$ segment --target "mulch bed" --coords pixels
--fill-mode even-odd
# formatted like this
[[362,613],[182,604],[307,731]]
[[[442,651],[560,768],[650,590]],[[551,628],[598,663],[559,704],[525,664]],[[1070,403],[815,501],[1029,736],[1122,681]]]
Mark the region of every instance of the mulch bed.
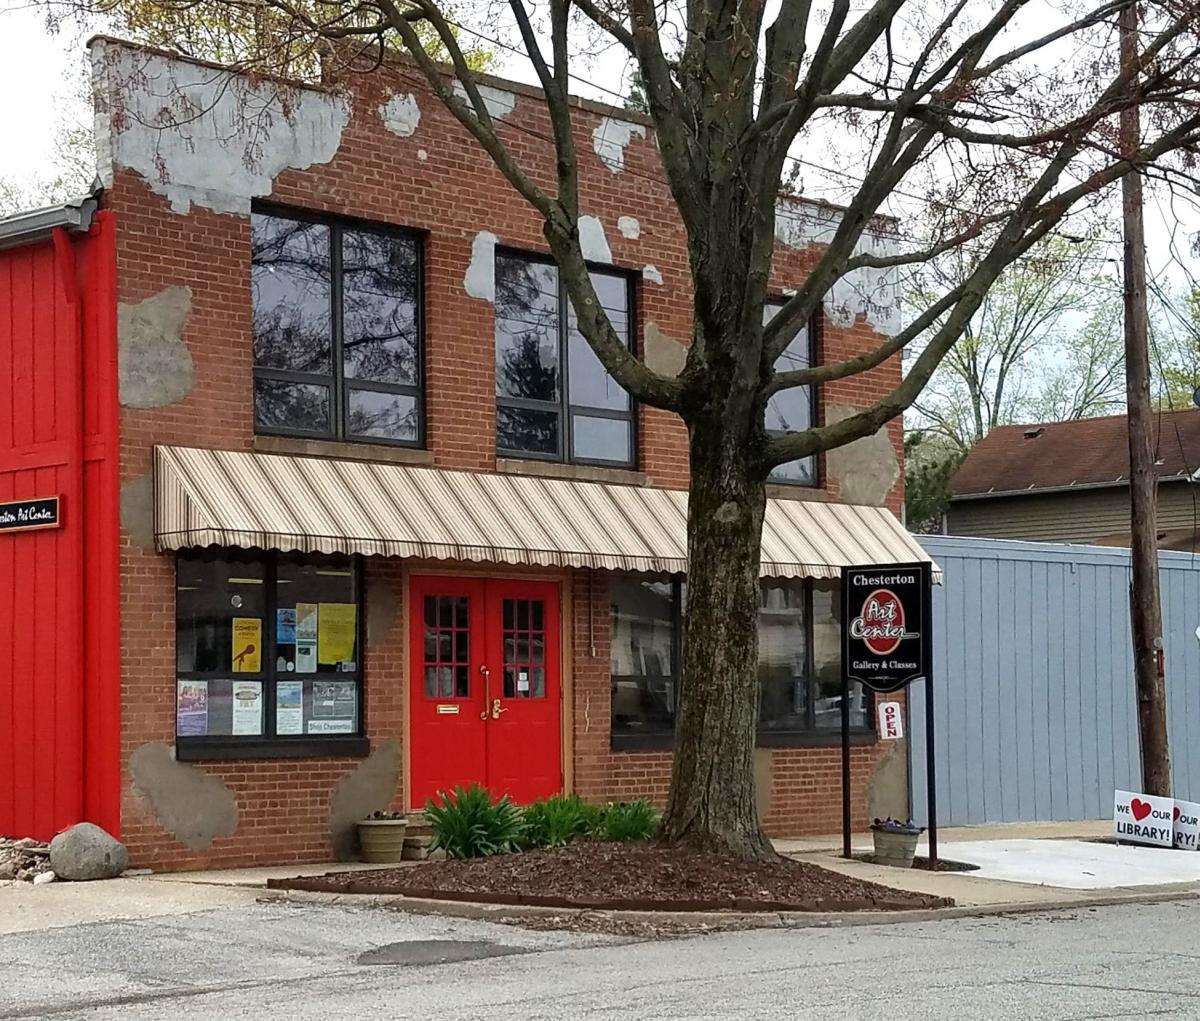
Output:
[[953,900],[894,889],[836,873],[808,863],[782,858],[770,862],[750,863],[711,853],[647,843],[612,843],[580,841],[568,846],[469,860],[447,860],[369,871],[330,873],[320,877],[269,880],[269,888],[339,893],[388,895],[500,904],[619,910],[708,911],[855,911],[920,909],[952,906]]

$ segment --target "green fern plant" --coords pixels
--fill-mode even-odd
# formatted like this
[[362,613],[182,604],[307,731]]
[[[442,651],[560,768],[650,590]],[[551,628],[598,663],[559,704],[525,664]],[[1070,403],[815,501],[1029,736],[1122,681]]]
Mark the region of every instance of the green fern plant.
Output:
[[449,858],[474,858],[512,852],[522,845],[525,827],[521,811],[504,796],[495,802],[487,789],[477,784],[468,788],[456,787],[449,793],[441,792],[426,803],[425,813],[432,831],[430,850],[443,850]]
[[657,834],[659,823],[659,815],[650,803],[643,800],[628,802],[610,803],[605,808],[594,832],[597,839],[619,842],[649,840]]
[[601,811],[598,807],[587,803],[577,794],[554,796],[534,802],[524,809],[525,834],[523,844],[526,848],[566,846],[577,838],[591,834],[601,818]]

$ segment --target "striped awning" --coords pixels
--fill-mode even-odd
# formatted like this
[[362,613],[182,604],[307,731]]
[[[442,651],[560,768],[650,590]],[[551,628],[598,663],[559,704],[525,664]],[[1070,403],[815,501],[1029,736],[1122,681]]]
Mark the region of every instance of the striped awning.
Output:
[[[651,572],[687,571],[687,492],[627,485],[445,470],[393,464],[160,446],[155,449],[155,540],[160,551],[213,545],[329,553],[347,553],[532,566],[575,567]],[[885,508],[793,500],[769,500],[762,544],[762,575],[770,577],[838,577],[842,566],[929,560],[928,556]]]

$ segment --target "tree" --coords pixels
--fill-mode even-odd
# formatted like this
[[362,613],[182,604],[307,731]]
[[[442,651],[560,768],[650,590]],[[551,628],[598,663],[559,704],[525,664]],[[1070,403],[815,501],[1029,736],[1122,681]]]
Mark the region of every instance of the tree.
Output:
[[[981,302],[914,407],[922,421],[965,453],[997,425],[1030,420],[1059,420],[1103,413],[1121,405],[1123,386],[1120,304],[1110,296],[1116,284],[1092,269],[1098,258],[1094,246],[1083,246],[1053,235],[1009,267]],[[911,301],[921,308],[971,271],[961,248],[921,268]],[[1073,332],[1071,326],[1086,315],[1085,325]],[[915,358],[921,347],[917,344],[910,356]]]
[[[771,469],[871,435],[911,406],[1006,269],[1050,239],[1069,215],[1134,168],[1157,180],[1187,183],[1191,148],[1200,142],[1197,23],[1194,8],[1171,0],[1144,2],[1139,78],[1119,66],[1111,39],[1115,17],[1134,0],[1085,0],[1064,14],[1020,0],[942,0],[911,7],[903,0],[835,0],[827,10],[803,0],[784,0],[776,7],[753,0],[550,0],[544,9],[509,0],[506,14],[543,92],[554,175],[535,172],[494,120],[446,7],[434,0],[137,0],[150,10],[200,12],[222,28],[270,13],[273,53],[315,52],[330,42],[333,61],[345,41],[405,49],[432,89],[536,214],[585,338],[607,370],[637,401],[681,415],[688,429],[690,469],[686,642],[670,793],[662,825],[664,839],[755,858],[772,854],[757,815],[754,779],[760,544]],[[694,296],[692,332],[684,366],[676,376],[654,371],[626,347],[597,299],[580,242],[580,168],[570,91],[574,52],[596,36],[628,54],[641,76],[664,172],[687,240]],[[856,357],[777,371],[777,360],[833,287],[961,251],[963,271],[925,299],[909,323]],[[776,242],[777,196],[794,151],[825,152],[835,145],[860,170],[813,256],[810,274],[765,325],[764,308]],[[901,383],[858,413],[788,433],[769,433],[763,420],[769,398],[788,389],[847,379],[882,365],[920,338],[922,346]],[[895,195],[916,190],[936,214],[891,252],[865,238]],[[1133,153],[1114,155],[1114,117],[1130,106],[1143,108],[1147,132]],[[450,68],[435,62],[426,48],[431,30],[449,55]]]
[[913,429],[906,434],[904,442],[905,464],[905,498],[906,524],[910,531],[917,533],[934,534],[941,532],[942,518],[948,508],[950,492],[950,481],[965,455],[962,449],[938,433]]

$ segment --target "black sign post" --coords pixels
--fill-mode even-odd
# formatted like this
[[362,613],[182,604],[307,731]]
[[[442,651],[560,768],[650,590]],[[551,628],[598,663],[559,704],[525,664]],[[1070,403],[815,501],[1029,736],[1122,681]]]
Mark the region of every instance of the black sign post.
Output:
[[878,693],[895,692],[921,677],[926,683],[926,748],[930,860],[937,862],[932,681],[931,628],[932,564],[925,562],[842,568],[842,721],[843,856],[851,857],[851,803],[850,786],[849,709],[850,681],[855,680]]

